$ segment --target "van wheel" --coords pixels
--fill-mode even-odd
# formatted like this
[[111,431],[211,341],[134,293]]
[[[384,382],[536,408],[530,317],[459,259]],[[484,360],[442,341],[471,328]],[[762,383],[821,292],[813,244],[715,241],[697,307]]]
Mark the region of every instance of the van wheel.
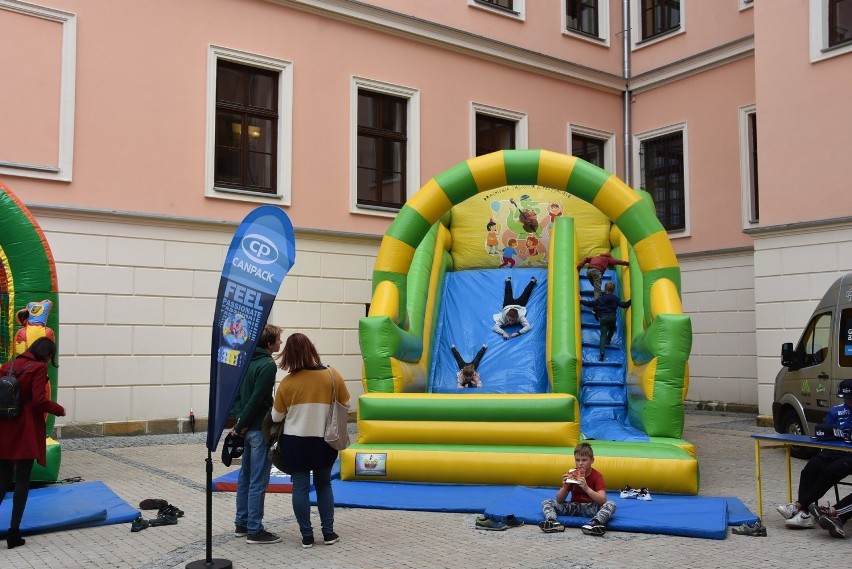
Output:
[[[783,432],[787,434],[792,434],[801,435],[805,434],[804,429],[797,414],[793,410],[789,410],[783,415],[782,424]],[[792,457],[802,459],[808,459],[819,451],[811,447],[790,446],[790,452]]]

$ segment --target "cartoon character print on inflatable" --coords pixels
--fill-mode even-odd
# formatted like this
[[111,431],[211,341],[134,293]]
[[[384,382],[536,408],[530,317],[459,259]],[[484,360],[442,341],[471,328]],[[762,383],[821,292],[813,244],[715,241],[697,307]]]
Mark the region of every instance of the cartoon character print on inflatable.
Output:
[[[582,255],[593,254],[605,250],[610,226],[609,220],[591,204],[563,192],[542,186],[524,185],[499,187],[453,207],[453,219],[450,229],[453,236],[452,256],[457,270],[506,267],[542,268],[547,266],[551,235],[556,218],[567,216],[576,219],[578,243]],[[507,246],[509,255],[503,255]]]
[[41,301],[28,303],[26,309],[20,309],[16,315],[17,320],[23,327],[19,329],[15,337],[15,355],[21,355],[37,338],[46,337],[55,341],[55,335],[53,330],[47,326],[48,318],[53,306],[52,300],[43,300]]

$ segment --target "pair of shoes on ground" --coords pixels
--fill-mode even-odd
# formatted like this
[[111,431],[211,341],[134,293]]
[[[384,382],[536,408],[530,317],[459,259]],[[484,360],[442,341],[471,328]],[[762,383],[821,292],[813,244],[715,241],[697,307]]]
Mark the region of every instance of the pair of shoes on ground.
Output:
[[767,537],[767,531],[762,521],[758,520],[752,523],[746,523],[731,529],[733,534],[757,537]]
[[[333,545],[339,541],[339,536],[334,532],[327,534],[323,534],[323,543],[326,545]],[[313,534],[309,536],[302,536],[302,548],[311,548],[314,544],[314,539]]]
[[620,497],[624,499],[635,499],[643,501],[651,501],[652,499],[651,495],[648,488],[634,489],[628,485],[624,485],[626,486],[620,491]]
[[154,527],[170,525],[175,525],[179,522],[177,516],[163,513],[154,518],[150,519],[145,519],[140,515],[131,523],[131,532],[138,532],[150,527]]
[[841,538],[845,538],[845,532],[843,527],[844,523],[836,514],[836,512],[830,507],[826,507],[818,506],[815,502],[809,505],[809,511],[812,519],[816,521],[821,528],[827,530],[832,537]]
[[793,502],[789,504],[778,505],[776,509],[780,515],[786,519],[785,526],[791,529],[810,529],[814,527],[814,522],[812,516],[807,512],[799,510]]
[[515,527],[519,527],[524,525],[524,521],[519,519],[512,514],[510,514],[499,520],[491,518],[483,514],[475,519],[475,528],[483,530],[500,531]]

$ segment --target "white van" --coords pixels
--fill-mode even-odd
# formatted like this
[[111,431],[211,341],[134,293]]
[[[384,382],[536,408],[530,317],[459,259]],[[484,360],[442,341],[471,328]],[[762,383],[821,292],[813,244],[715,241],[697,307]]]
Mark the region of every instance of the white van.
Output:
[[[781,351],[782,368],[776,375],[773,408],[774,429],[780,433],[812,434],[815,426],[822,422],[829,408],[844,402],[836,396],[839,383],[844,379],[852,378],[852,272],[840,278],[831,285],[814,311],[795,348],[792,343],[783,343]],[[800,449],[799,456],[807,454]]]

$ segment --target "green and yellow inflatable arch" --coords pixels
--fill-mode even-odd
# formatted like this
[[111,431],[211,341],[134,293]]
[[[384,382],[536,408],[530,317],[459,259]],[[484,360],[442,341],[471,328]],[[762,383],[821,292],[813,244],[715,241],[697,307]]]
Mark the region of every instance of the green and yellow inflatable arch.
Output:
[[[0,184],[0,279],[0,347],[4,362],[14,357],[15,330],[17,323],[15,316],[18,310],[26,307],[29,302],[47,300],[52,301],[52,308],[46,325],[54,331],[55,340],[59,345],[59,311],[57,275],[53,257],[45,235],[30,211],[7,186]],[[45,435],[48,439],[46,468],[36,464],[31,478],[36,481],[56,481],[61,460],[60,445],[50,437],[56,417],[48,415]],[[56,401],[58,386],[58,369],[48,366],[52,400]]]
[[[594,206],[612,222],[613,253],[631,261],[622,289],[631,292],[633,307],[629,324],[628,383],[630,421],[650,435],[651,445],[612,445],[613,460],[620,465],[634,457],[644,466],[644,459],[654,455],[653,445],[684,449],[694,462],[694,448],[681,438],[683,427],[683,403],[688,384],[688,357],[691,347],[691,323],[682,312],[680,297],[680,272],[675,253],[647,193],[635,191],[613,175],[578,158],[545,150],[515,150],[498,152],[465,161],[430,180],[406,203],[382,239],[373,274],[373,296],[369,315],[360,321],[359,332],[364,365],[361,409],[387,409],[395,404],[384,400],[397,394],[397,402],[415,414],[440,415],[457,406],[470,407],[479,395],[464,395],[462,403],[449,396],[439,398],[426,394],[420,399],[428,364],[431,337],[436,311],[435,284],[452,265],[448,252],[452,245],[448,230],[451,208],[481,193],[506,186],[542,186],[571,194]],[[575,398],[579,362],[566,366],[564,350],[548,345],[553,393]],[[549,280],[556,289],[548,294],[575,295],[577,290],[576,258],[551,260],[550,271],[559,266],[562,272]],[[677,474],[684,482],[657,488],[667,491],[697,492],[697,464]],[[565,232],[573,230],[573,225],[559,223],[552,239],[565,239]],[[366,445],[343,454],[343,459],[353,461],[358,450],[370,450]],[[495,396],[483,396],[490,408],[496,408]],[[343,478],[357,478],[345,463]],[[537,484],[535,476],[515,483]],[[578,349],[567,349],[570,357],[576,358]],[[511,396],[512,406],[525,396]],[[568,446],[577,442],[569,436],[563,443]],[[580,342],[570,334],[562,340]],[[400,420],[401,413],[388,413]],[[578,407],[569,402],[566,409]]]

